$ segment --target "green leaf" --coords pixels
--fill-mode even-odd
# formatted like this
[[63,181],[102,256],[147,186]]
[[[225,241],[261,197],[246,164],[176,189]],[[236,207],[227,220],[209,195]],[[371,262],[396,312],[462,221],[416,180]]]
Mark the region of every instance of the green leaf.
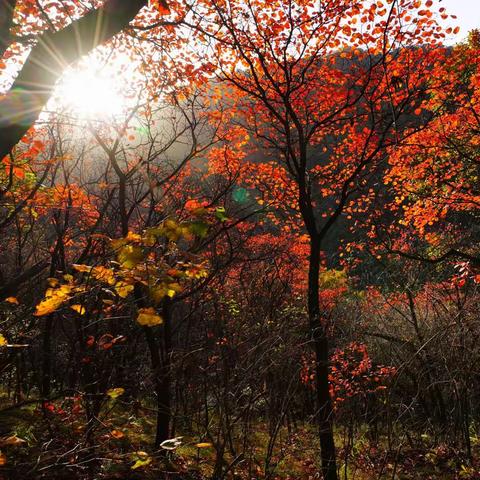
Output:
[[197,237],[203,238],[207,235],[209,227],[205,222],[199,221],[194,221],[189,224],[189,228],[192,234],[199,236]]
[[135,452],[134,460],[136,460],[134,464],[131,468],[132,470],[149,465],[152,461],[152,460],[146,452],[142,451],[139,451]]
[[219,221],[224,222],[228,220],[228,217],[226,216],[226,212],[224,207],[218,207],[217,209],[216,207],[215,215],[216,217]]
[[130,245],[125,245],[120,251],[118,255],[118,259],[122,266],[123,267],[129,269],[133,268],[144,259],[144,255],[143,250],[141,247]]

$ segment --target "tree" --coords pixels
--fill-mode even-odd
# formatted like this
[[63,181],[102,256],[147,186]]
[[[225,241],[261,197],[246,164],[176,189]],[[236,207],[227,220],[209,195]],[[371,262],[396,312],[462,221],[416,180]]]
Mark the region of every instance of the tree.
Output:
[[[429,81],[429,94],[415,111],[420,115],[434,117],[425,129],[414,133],[407,143],[393,150],[389,160],[391,167],[385,179],[394,196],[389,209],[396,214],[391,218],[390,231],[376,228],[386,250],[415,257],[419,260],[436,263],[449,260],[468,262],[475,271],[480,265],[480,256],[474,240],[477,233],[480,196],[478,181],[480,171],[478,139],[479,119],[479,73],[476,60],[479,48],[479,31],[472,31],[467,42],[453,47],[445,62],[437,64]],[[411,242],[402,242],[408,233]]]
[[197,8],[198,27],[203,38],[211,38],[211,52],[218,67],[217,80],[231,89],[227,102],[235,109],[239,125],[262,145],[264,151],[295,187],[296,194],[287,207],[298,213],[299,227],[308,235],[310,242],[308,288],[308,318],[311,341],[316,357],[316,388],[318,407],[318,422],[323,474],[326,480],[337,479],[333,424],[333,411],[328,379],[329,324],[327,312],[321,310],[319,300],[319,274],[322,246],[341,216],[361,209],[363,202],[368,201],[368,185],[372,182],[388,147],[402,141],[406,115],[423,95],[422,75],[435,56],[434,47],[443,36],[429,9],[433,2],[407,1],[355,3],[339,0],[322,3],[278,0],[271,2],[205,2]]

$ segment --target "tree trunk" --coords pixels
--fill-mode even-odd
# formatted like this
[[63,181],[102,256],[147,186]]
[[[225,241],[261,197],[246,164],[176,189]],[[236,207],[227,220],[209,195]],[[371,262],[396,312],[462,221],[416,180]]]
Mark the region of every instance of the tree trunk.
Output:
[[170,364],[172,348],[171,335],[171,321],[170,306],[167,299],[163,311],[164,325],[163,330],[164,340],[163,344],[164,348],[162,363],[160,370],[159,387],[157,393],[157,424],[155,445],[158,448],[161,443],[171,437],[170,436],[171,410],[171,369]]
[[333,406],[329,390],[329,381],[328,377],[329,371],[328,338],[325,323],[321,321],[319,298],[320,246],[320,242],[314,238],[311,238],[310,247],[308,284],[308,314],[311,339],[315,353],[316,371],[316,390],[318,423],[321,452],[322,471],[324,480],[337,480],[336,458],[333,428]]
[[52,354],[51,347],[51,342],[53,323],[53,317],[51,313],[45,319],[42,343],[42,357],[41,388],[41,392],[43,403],[47,402],[51,394],[51,358]]
[[160,355],[159,347],[157,339],[151,327],[143,327],[144,332],[150,354],[153,379],[155,387],[155,392],[157,404],[157,421],[156,430],[155,447],[158,448],[163,441],[169,439],[170,411],[170,392],[169,377],[165,375],[165,366]]

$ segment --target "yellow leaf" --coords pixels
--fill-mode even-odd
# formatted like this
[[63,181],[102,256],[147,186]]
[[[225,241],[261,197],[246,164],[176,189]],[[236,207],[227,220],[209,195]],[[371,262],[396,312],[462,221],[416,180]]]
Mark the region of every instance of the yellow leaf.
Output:
[[145,326],[153,326],[162,324],[164,319],[156,313],[154,308],[150,307],[151,308],[147,308],[139,309],[139,313],[137,317],[137,321],[140,325]]
[[213,446],[212,443],[206,442],[201,442],[194,445],[198,448],[208,448]]
[[10,297],[8,297],[4,300],[7,302],[13,304],[19,305],[19,302],[17,298],[12,296]]
[[158,303],[166,297],[172,298],[178,293],[182,292],[182,287],[177,283],[160,283],[155,285],[150,288],[150,295],[152,299],[155,303]]
[[64,300],[58,297],[49,297],[39,303],[36,307],[36,311],[34,312],[34,316],[44,316],[52,313],[56,311],[60,307]]
[[110,398],[115,399],[124,394],[125,391],[124,388],[118,387],[117,388],[109,389],[106,393]]
[[122,298],[126,298],[129,294],[131,292],[134,290],[134,286],[132,285],[125,284],[124,282],[117,282],[115,286],[115,290],[118,295]]
[[[71,293],[72,289],[73,288],[69,285],[66,285],[64,284],[60,286],[59,291],[56,292],[57,295],[67,295]],[[66,274],[65,276],[67,276]]]
[[127,245],[122,247],[118,255],[118,261],[121,263],[122,267],[129,269],[134,267],[143,260],[144,256],[142,247]]
[[36,311],[33,316],[43,316],[52,313],[58,309],[69,297],[72,291],[72,287],[68,285],[61,285],[58,289],[48,288],[44,300],[39,303],[36,307]]
[[142,239],[141,235],[132,232],[128,232],[127,236],[125,238],[126,241],[129,242],[140,242]]
[[81,315],[83,315],[87,312],[86,311],[85,307],[79,304],[74,304],[73,306],[72,304],[70,308],[75,311]]
[[137,460],[133,466],[131,468],[132,470],[135,469],[149,465],[151,462],[152,461],[151,458],[147,458],[146,460]]
[[1,452],[0,453],[0,466],[2,466],[6,465],[7,461],[7,459],[6,455]]
[[130,468],[133,470],[150,464],[152,460],[151,459],[147,453],[143,451],[138,451],[134,453],[133,460],[136,460],[135,461],[134,465]]
[[163,236],[165,232],[164,228],[161,226],[159,227],[152,227],[146,230],[146,238],[148,239],[151,237],[155,238]]
[[180,293],[182,292],[182,288],[180,284],[176,283],[170,283],[169,285],[169,289],[173,290],[176,293]]
[[5,337],[1,334],[0,335],[0,347],[1,347],[7,346],[7,342],[8,343]]
[[164,283],[157,285],[156,285],[150,288],[150,295],[153,301],[158,304],[160,301],[164,299],[167,294],[167,289]]
[[183,230],[181,226],[177,224],[174,220],[168,219],[164,222],[163,228],[165,236],[170,240],[175,242],[182,236],[183,232]]

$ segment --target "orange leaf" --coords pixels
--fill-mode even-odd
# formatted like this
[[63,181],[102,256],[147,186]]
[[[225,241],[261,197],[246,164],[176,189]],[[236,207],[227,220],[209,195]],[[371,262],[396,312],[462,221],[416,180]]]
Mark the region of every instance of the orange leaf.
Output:
[[170,13],[170,9],[168,5],[165,0],[153,0],[153,5],[156,10],[162,15],[166,15]]

